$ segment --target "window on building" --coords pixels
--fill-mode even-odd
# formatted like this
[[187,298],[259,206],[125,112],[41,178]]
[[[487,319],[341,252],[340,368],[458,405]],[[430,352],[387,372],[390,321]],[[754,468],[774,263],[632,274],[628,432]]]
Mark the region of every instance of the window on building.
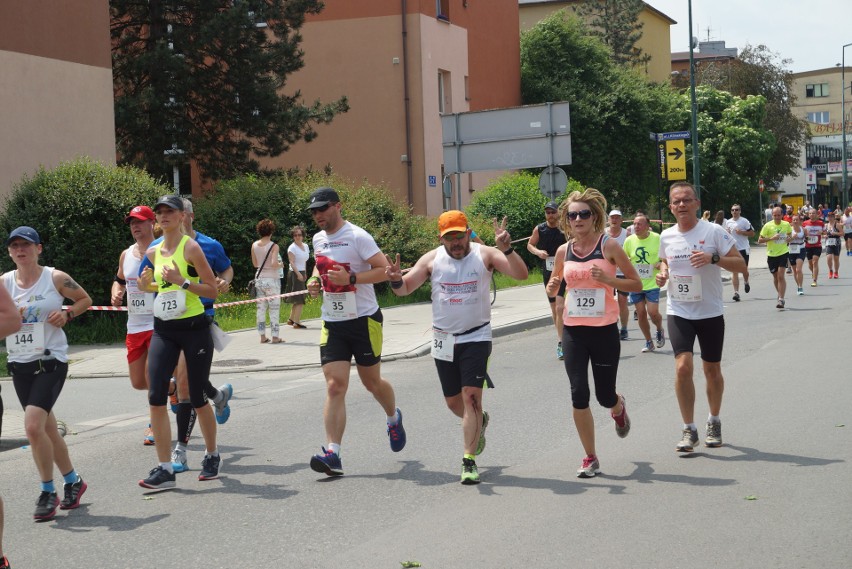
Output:
[[806,84],[806,98],[823,97],[829,97],[829,87],[828,83],[820,83],[818,84]]
[[449,21],[449,0],[436,0],[436,12],[437,18],[442,20]]
[[438,70],[438,108],[440,114],[449,114],[453,112],[452,107],[452,102],[450,73],[448,71]]
[[811,112],[807,113],[807,121],[811,123],[818,124],[827,124],[830,122],[829,115],[829,111],[820,111],[816,112]]

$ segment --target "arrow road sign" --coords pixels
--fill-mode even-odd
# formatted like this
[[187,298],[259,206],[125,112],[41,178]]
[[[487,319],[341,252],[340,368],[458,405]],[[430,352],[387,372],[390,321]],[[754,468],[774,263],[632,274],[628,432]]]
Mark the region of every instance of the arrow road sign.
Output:
[[682,149],[675,147],[673,151],[673,152],[668,153],[668,156],[672,156],[674,161],[679,161],[683,154]]

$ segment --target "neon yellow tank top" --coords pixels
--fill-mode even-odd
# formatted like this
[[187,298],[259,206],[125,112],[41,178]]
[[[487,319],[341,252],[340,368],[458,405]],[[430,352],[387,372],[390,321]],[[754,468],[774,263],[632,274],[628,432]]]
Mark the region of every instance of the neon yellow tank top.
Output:
[[[161,254],[162,242],[155,246],[154,271],[154,278],[160,292],[166,292],[174,289],[184,283],[167,283],[163,281],[161,276],[163,267],[167,264],[172,265],[173,261],[184,277],[194,283],[200,282],[196,269],[185,260],[184,247],[190,238],[184,235],[172,255],[167,257]],[[193,317],[204,313],[204,307],[198,295],[186,290],[186,311],[178,319]]]

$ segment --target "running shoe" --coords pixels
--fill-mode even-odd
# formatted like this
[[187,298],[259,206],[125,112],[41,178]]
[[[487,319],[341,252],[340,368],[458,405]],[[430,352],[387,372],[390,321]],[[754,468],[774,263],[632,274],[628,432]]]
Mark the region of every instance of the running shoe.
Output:
[[155,444],[154,435],[153,437],[153,432],[150,422],[144,431],[143,445],[147,446],[151,446]]
[[185,472],[189,470],[188,466],[187,461],[186,451],[182,449],[176,448],[172,451],[171,458],[172,465],[175,473],[180,473]]
[[591,478],[600,473],[600,465],[596,455],[589,455],[584,458],[581,466],[577,471],[577,477],[582,478]]
[[564,360],[564,355],[563,351],[562,344],[561,342],[558,342],[556,350],[557,358],[559,360]]
[[56,492],[42,491],[40,494],[36,504],[36,509],[33,518],[39,521],[47,521],[54,518],[56,510],[60,503]]
[[655,348],[653,341],[649,340],[646,340],[644,348],[640,351],[643,353],[653,352]]
[[817,282],[815,281],[813,281],[810,286],[813,287],[817,287]]
[[786,274],[792,274],[792,269],[788,267],[786,270]]
[[706,447],[715,448],[722,446],[721,426],[721,422],[708,421],[706,428],[706,435],[704,444]]
[[620,340],[628,340],[628,330],[626,329],[621,329],[620,332]]
[[631,426],[631,422],[627,413],[625,399],[623,395],[618,395],[619,398],[622,404],[622,411],[620,415],[616,416],[611,413],[611,416],[615,423],[615,429],[616,433],[620,438],[624,438],[629,434]]
[[63,510],[75,509],[79,507],[80,503],[80,499],[87,489],[87,485],[79,475],[76,483],[64,483],[64,497],[59,508]]
[[634,316],[633,320],[636,321],[638,321],[638,311],[634,311],[633,316]]
[[461,484],[468,485],[480,484],[480,479],[477,466],[473,459],[463,458],[461,480]]
[[221,458],[218,454],[214,456],[212,455],[206,454],[201,463],[201,472],[198,476],[198,481],[204,481],[217,479],[219,476],[219,471],[221,462]]
[[750,284],[746,281],[744,284],[744,290],[747,295],[750,291]]
[[740,296],[738,292],[734,292],[733,297],[733,301],[738,302],[740,301]]
[[474,454],[478,456],[484,451],[486,444],[486,439],[485,435],[486,429],[489,423],[490,417],[489,413],[483,410],[483,415],[481,431],[479,439],[477,448]]
[[780,299],[779,297],[776,307],[776,308],[780,309],[784,309],[785,305],[785,303],[784,299]]
[[343,472],[341,460],[337,454],[322,447],[322,453],[314,455],[310,461],[310,465],[311,469],[317,472],[324,473],[329,476],[342,476]]
[[175,487],[175,474],[169,472],[161,466],[159,465],[150,471],[149,476],[145,479],[139,481],[139,485],[144,488],[156,490],[170,489]]
[[660,348],[664,347],[666,342],[664,330],[659,328],[656,332],[656,348]]
[[387,433],[390,443],[391,450],[394,452],[400,452],[406,446],[406,433],[403,424],[403,419],[401,411],[397,407],[396,412],[398,416],[398,422],[394,425],[387,425]]
[[3,557],[0,557],[0,569],[10,569],[10,564],[8,560],[5,556],[1,556]]
[[233,388],[230,383],[226,383],[219,388],[219,391],[224,395],[219,403],[214,403],[216,420],[218,424],[224,424],[228,421],[231,411],[229,405],[229,401],[233,395]]
[[802,287],[798,287],[797,290],[797,295],[801,296],[805,293],[803,293],[803,289]]
[[682,439],[677,443],[676,450],[679,452],[693,452],[695,446],[698,442],[698,435],[697,431],[689,428],[684,428],[682,434]]
[[177,412],[179,400],[178,399],[176,383],[175,378],[170,378],[170,386],[169,399],[171,411],[176,414]]

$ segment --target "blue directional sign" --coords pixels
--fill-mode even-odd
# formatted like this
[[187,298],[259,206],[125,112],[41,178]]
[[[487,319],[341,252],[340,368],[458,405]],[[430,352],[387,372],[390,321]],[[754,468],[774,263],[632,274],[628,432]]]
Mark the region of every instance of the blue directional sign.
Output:
[[691,131],[676,131],[678,132],[656,133],[657,141],[665,141],[672,140],[687,139],[691,138]]

